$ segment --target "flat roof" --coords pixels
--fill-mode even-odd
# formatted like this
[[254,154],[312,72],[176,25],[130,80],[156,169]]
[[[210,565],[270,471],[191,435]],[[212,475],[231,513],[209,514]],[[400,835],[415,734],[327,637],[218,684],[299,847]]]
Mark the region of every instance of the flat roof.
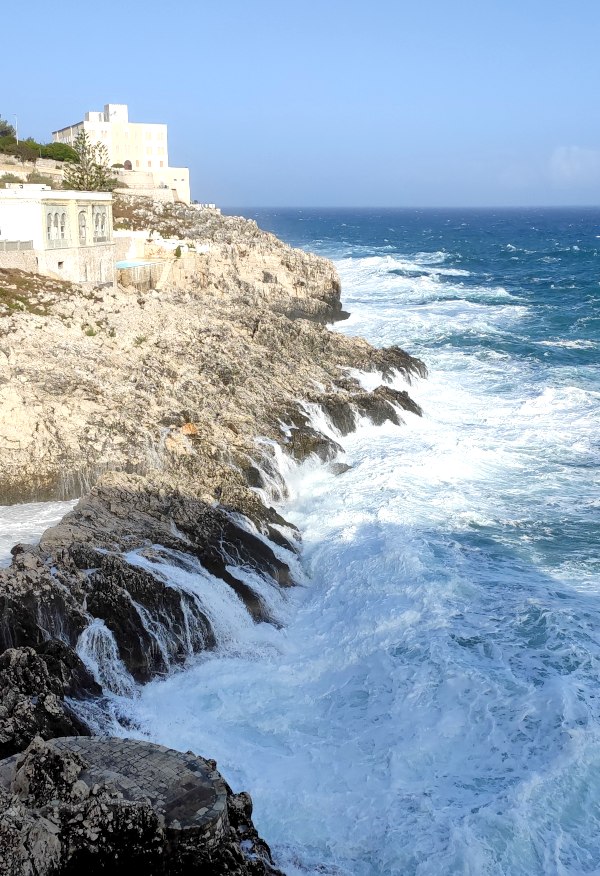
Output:
[[41,190],[37,188],[32,189],[28,189],[26,183],[22,188],[0,189],[0,200],[34,200],[43,201],[47,200],[58,201],[101,201],[108,202],[112,201],[112,192],[90,191],[60,190]]

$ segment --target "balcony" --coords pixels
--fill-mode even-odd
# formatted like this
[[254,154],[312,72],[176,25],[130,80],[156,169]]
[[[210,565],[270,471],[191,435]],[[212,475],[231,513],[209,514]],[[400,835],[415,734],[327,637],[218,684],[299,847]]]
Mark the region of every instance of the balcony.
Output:
[[46,241],[46,249],[58,249],[69,248],[73,246],[70,238],[60,238],[58,239],[52,239]]
[[10,252],[28,250],[33,250],[33,241],[31,240],[29,241],[0,241],[0,252]]

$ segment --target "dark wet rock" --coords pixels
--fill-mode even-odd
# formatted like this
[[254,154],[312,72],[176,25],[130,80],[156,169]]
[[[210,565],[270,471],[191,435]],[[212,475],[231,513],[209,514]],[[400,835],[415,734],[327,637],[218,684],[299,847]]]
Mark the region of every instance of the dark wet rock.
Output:
[[[132,676],[139,681],[148,681],[153,675],[165,673],[171,665],[182,663],[190,654],[214,647],[214,637],[208,620],[191,596],[166,585],[158,566],[156,576],[142,569],[133,567],[120,556],[108,555],[103,559],[99,568],[90,576],[87,609],[93,617],[101,618],[114,635],[120,656]],[[151,630],[159,631],[161,648],[157,646],[157,637],[152,635]]]
[[285,449],[299,462],[304,461],[311,456],[315,456],[325,463],[339,454],[343,449],[337,442],[307,425],[291,429],[291,435]]
[[385,385],[381,385],[374,390],[372,395],[399,407],[418,416],[422,416],[422,409],[410,396],[406,390],[397,390]]
[[344,474],[352,468],[350,464],[339,462],[329,463],[328,469],[331,473],[337,476]]
[[[71,747],[69,738],[55,743],[35,739],[21,757],[0,762],[0,872],[5,876],[75,876],[111,873],[120,876],[143,872],[160,876],[225,876],[279,876],[266,843],[259,837],[252,822],[252,801],[247,793],[234,794],[218,774],[215,765],[191,754],[181,755],[156,746],[131,741],[111,740],[102,744],[102,754],[90,759],[88,746]],[[196,827],[188,814],[174,810],[173,804],[162,803],[155,787],[145,788],[155,775],[163,775],[167,785],[177,784],[177,763],[188,778],[197,783],[199,792],[205,786],[207,798],[221,801]],[[141,760],[134,783],[121,772],[122,756]],[[186,765],[202,772],[194,774]],[[114,760],[110,759],[113,742]]]
[[[37,735],[46,740],[58,735],[89,735],[89,730],[64,701],[65,694],[71,695],[76,689],[78,696],[97,695],[99,688],[89,676],[76,654],[59,643],[54,653],[37,654],[32,648],[7,649],[0,657],[0,759],[22,751]],[[48,652],[53,650],[48,642]]]
[[[60,656],[57,645],[46,644],[48,638],[65,638],[72,647],[93,618],[101,619],[113,635],[120,658],[136,681],[144,682],[200,652],[215,647],[215,637],[209,621],[194,595],[169,584],[166,565],[180,565],[195,575],[202,569],[226,582],[242,600],[256,622],[273,621],[264,602],[246,580],[249,571],[285,588],[292,584],[289,566],[277,556],[267,542],[242,522],[243,518],[222,508],[175,491],[140,489],[141,478],[115,474],[111,483],[94,489],[59,525],[45,534],[39,547],[16,551],[11,568],[0,572],[0,602],[4,607],[5,645],[35,646],[57,673],[67,672],[64,658],[73,652],[71,646]],[[63,689],[68,696],[76,696],[76,690],[90,685],[76,674],[83,668],[79,661],[67,668],[72,684]],[[290,541],[273,526],[286,523],[273,509],[265,509],[265,518],[272,519],[271,535],[282,547],[290,547]],[[141,551],[152,565],[144,569],[127,558],[130,551]],[[162,550],[148,551],[151,545],[162,545]]]
[[373,391],[354,391],[350,394],[343,392],[316,395],[312,398],[322,407],[334,428],[343,436],[349,434],[355,429],[358,417],[368,418],[374,425],[382,425],[387,420],[399,426],[402,422],[398,412],[397,407],[420,416],[422,412],[420,407],[409,395],[405,390],[396,390],[386,385],[381,385]]
[[35,650],[46,664],[50,678],[58,679],[62,687],[62,691],[66,696],[76,699],[84,699],[101,694],[101,688],[96,682],[91,674],[75,651],[64,642],[57,639],[50,639],[42,642],[36,646]]

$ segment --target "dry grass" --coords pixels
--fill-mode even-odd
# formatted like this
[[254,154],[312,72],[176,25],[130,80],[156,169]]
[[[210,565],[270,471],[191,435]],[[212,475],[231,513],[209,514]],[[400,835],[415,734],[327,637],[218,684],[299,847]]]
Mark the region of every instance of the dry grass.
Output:
[[42,316],[47,315],[53,303],[71,292],[74,286],[70,283],[16,269],[8,269],[0,268],[0,316],[7,316],[20,312],[25,312]]

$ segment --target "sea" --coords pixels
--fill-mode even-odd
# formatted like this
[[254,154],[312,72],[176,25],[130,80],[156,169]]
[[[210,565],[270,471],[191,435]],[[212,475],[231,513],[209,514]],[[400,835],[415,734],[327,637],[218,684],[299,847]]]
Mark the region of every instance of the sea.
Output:
[[[218,631],[218,651],[192,659],[184,669],[136,690],[115,685],[113,731],[212,756],[233,788],[252,792],[255,824],[287,876],[526,876],[600,873],[600,209],[388,210],[261,209],[240,211],[291,244],[333,259],[341,276],[343,306],[351,315],[331,330],[364,337],[376,346],[397,344],[427,363],[428,379],[393,380],[422,406],[423,416],[402,412],[403,426],[358,423],[355,433],[340,439],[349,470],[339,476],[314,460],[299,466],[280,455],[289,493],[278,507],[302,531],[303,553],[293,564],[299,585],[291,591],[263,594],[280,626],[253,624],[231,597],[201,584]],[[0,522],[28,532],[48,525],[49,509],[1,509]],[[382,375],[353,373],[368,389],[378,385]],[[322,412],[310,410],[314,423],[336,436]],[[79,652],[93,662],[85,642]]]

